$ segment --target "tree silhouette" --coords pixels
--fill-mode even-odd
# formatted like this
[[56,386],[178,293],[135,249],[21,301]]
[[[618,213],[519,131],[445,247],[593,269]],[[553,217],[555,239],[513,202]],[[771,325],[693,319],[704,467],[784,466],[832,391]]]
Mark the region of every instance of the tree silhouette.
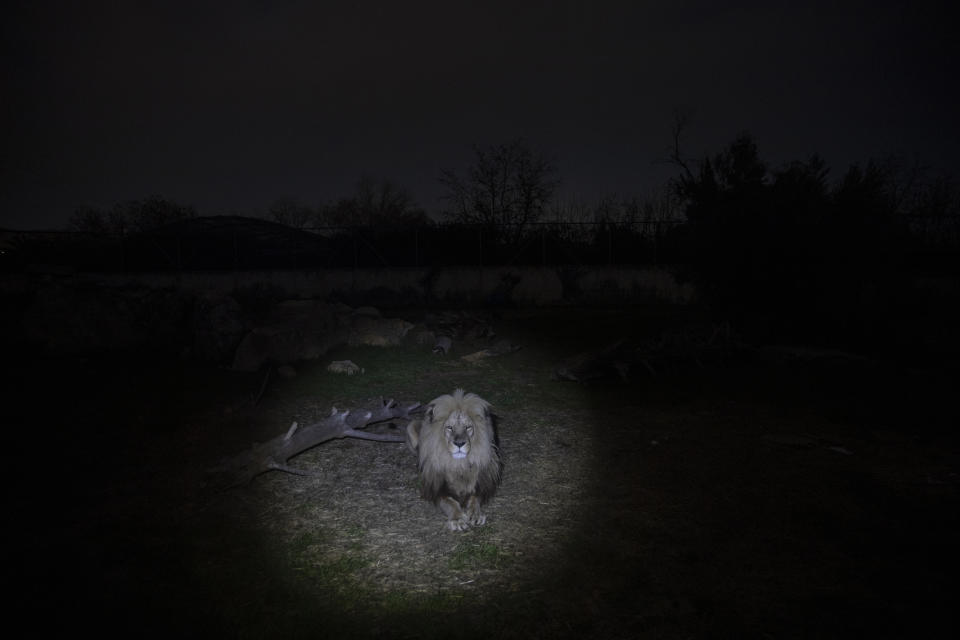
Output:
[[109,213],[97,208],[85,206],[75,210],[72,214],[68,222],[68,229],[72,231],[91,234],[99,236],[119,236],[124,226],[112,223]]
[[677,194],[686,206],[688,241],[694,276],[709,301],[725,314],[747,307],[748,297],[754,295],[758,283],[754,281],[762,274],[758,263],[764,261],[768,238],[764,238],[767,171],[765,164],[760,160],[756,144],[748,134],[741,134],[730,146],[712,159],[703,159],[695,171],[687,168],[674,184]]
[[537,220],[544,214],[558,185],[555,167],[543,157],[533,152],[523,140],[518,139],[508,143],[486,148],[474,147],[474,162],[463,177],[452,170],[443,170],[440,180],[448,192],[444,197],[450,207],[444,215],[452,221],[463,223],[478,223],[486,226],[511,225],[510,236],[517,238],[526,224]]
[[426,225],[432,223],[426,213],[417,205],[413,196],[408,190],[385,179],[376,179],[370,176],[362,176],[358,181],[353,195],[321,208],[320,219],[322,223],[331,226],[374,226],[389,227]]
[[192,206],[183,205],[156,195],[144,199],[128,201],[114,205],[108,212],[91,207],[83,207],[74,212],[68,224],[71,230],[120,237],[133,233],[149,231],[170,223],[197,216],[196,211]]
[[298,229],[302,229],[316,222],[317,218],[317,212],[311,208],[290,197],[283,197],[271,204],[268,210],[268,214],[273,221]]
[[824,341],[849,343],[861,339],[877,314],[889,313],[889,297],[895,294],[899,267],[909,237],[905,221],[897,212],[892,179],[878,164],[853,165],[833,188],[827,183],[828,169],[820,156],[771,171],[761,159],[754,139],[743,133],[718,155],[701,160],[694,168],[684,164],[673,184],[686,209],[688,223],[685,230],[692,274],[711,307],[718,313],[756,331],[778,339],[815,337]]

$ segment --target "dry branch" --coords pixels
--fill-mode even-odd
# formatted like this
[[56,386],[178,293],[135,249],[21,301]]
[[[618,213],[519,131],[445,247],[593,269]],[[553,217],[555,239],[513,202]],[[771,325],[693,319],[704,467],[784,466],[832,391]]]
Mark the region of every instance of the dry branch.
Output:
[[391,400],[374,409],[354,411],[339,411],[334,407],[330,416],[318,422],[305,426],[299,426],[296,422],[283,434],[264,443],[255,445],[252,449],[227,460],[210,471],[226,479],[226,486],[235,486],[248,482],[258,475],[270,471],[277,470],[299,475],[314,475],[310,472],[289,467],[288,461],[293,457],[317,445],[332,439],[348,437],[389,442],[404,442],[404,437],[400,435],[369,433],[361,430],[368,425],[392,419],[406,419],[420,407],[419,402],[403,408]]

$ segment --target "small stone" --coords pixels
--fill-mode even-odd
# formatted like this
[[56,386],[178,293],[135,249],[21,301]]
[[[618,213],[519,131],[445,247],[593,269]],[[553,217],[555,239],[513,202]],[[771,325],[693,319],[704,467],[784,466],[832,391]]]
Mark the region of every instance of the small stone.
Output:
[[327,370],[333,373],[344,373],[348,375],[363,374],[365,370],[349,360],[344,360],[342,361],[333,361],[328,365]]
[[452,346],[452,341],[450,337],[445,336],[441,336],[437,338],[437,339],[435,344],[433,348],[433,352],[445,355],[447,354]]

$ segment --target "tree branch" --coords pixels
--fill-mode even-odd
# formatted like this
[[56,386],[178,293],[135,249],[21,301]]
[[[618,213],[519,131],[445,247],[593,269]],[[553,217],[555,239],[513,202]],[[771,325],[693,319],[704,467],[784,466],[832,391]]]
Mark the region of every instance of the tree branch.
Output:
[[334,407],[330,416],[318,422],[303,427],[294,422],[287,431],[265,443],[254,446],[248,451],[226,460],[210,471],[218,476],[227,488],[247,483],[262,473],[275,470],[301,475],[314,475],[309,472],[294,469],[287,464],[291,458],[317,445],[332,439],[348,437],[385,442],[403,442],[404,438],[398,435],[369,433],[361,430],[368,425],[388,420],[409,418],[420,406],[419,402],[402,408],[392,400],[372,409],[355,411],[339,411]]
[[687,162],[683,157],[681,153],[681,137],[685,132],[689,125],[691,120],[691,114],[676,107],[673,112],[673,121],[671,129],[673,144],[666,162],[675,165],[683,171],[682,181],[694,181],[694,175]]

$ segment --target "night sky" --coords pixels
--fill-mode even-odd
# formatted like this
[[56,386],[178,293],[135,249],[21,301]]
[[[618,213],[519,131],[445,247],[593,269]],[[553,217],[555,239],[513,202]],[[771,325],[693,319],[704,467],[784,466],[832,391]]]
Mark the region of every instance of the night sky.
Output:
[[820,152],[838,178],[849,163],[896,152],[954,174],[958,170],[956,96],[958,45],[947,3],[825,2],[592,1],[521,2],[241,1],[226,2],[22,2],[3,10],[3,161],[0,188],[0,228],[29,229],[62,228],[78,205],[102,207],[155,194],[197,207],[200,214],[258,213],[284,195],[312,205],[350,195],[361,174],[386,179],[407,188],[430,213],[439,210],[441,168],[463,169],[471,159],[471,145],[498,144],[521,136],[558,166],[562,196],[589,200],[604,194],[636,195],[662,184],[675,170],[662,162],[671,142],[672,113],[678,108],[692,115],[684,150],[690,156],[716,153],[744,129],[756,136],[762,156],[775,165]]

